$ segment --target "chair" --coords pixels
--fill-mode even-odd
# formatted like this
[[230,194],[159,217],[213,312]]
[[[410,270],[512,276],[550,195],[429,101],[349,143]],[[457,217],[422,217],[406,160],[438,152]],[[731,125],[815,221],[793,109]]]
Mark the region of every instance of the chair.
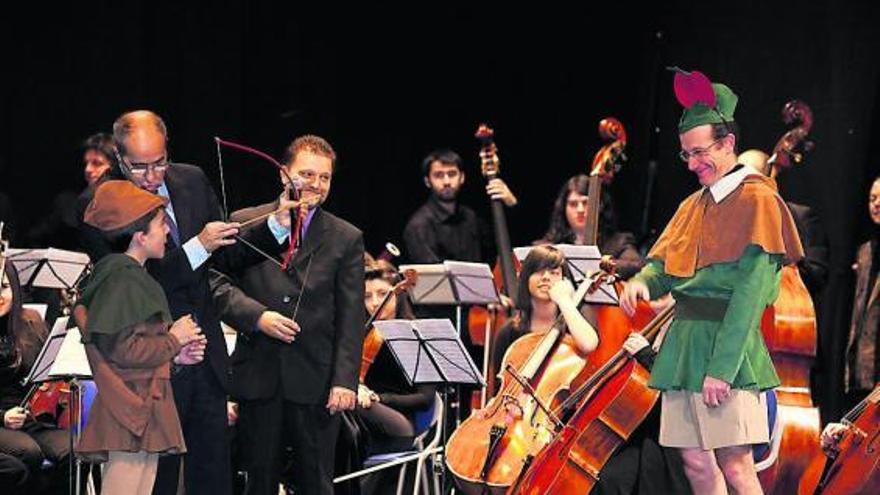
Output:
[[[428,407],[416,413],[414,420],[417,434],[414,440],[412,450],[379,454],[368,457],[364,462],[364,469],[335,478],[333,483],[338,483],[400,465],[396,495],[402,495],[408,463],[415,461],[416,467],[413,495],[418,495],[421,488],[425,493],[429,493],[429,484],[427,471],[428,459],[444,448],[440,444],[442,435],[444,407],[443,401],[439,394],[435,393],[433,403]],[[433,477],[434,493],[440,494],[439,481],[435,473]]]

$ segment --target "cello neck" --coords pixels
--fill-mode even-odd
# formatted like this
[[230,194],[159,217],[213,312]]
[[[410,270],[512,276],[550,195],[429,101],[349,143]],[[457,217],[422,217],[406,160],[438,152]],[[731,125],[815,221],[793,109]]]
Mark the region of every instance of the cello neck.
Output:
[[880,403],[880,386],[878,386],[845,415],[842,420],[845,423],[854,423],[870,404],[876,404]]
[[601,177],[595,173],[591,173],[589,177],[588,194],[588,205],[587,216],[585,224],[584,244],[589,246],[592,245],[598,245],[599,215],[600,211],[602,186],[601,183]]

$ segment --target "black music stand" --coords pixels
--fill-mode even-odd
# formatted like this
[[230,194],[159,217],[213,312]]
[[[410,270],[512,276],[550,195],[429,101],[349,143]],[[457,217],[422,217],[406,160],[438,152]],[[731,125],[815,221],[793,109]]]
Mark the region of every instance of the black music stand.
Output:
[[[418,384],[439,384],[444,405],[444,416],[448,417],[448,390],[451,385],[470,385],[485,386],[485,381],[460,339],[456,330],[448,319],[423,319],[421,320],[382,320],[374,323],[411,386]],[[444,453],[448,437],[446,418],[441,418],[440,428]],[[441,476],[443,491],[446,486],[445,452],[439,464],[442,468]],[[435,470],[439,463],[434,462]]]

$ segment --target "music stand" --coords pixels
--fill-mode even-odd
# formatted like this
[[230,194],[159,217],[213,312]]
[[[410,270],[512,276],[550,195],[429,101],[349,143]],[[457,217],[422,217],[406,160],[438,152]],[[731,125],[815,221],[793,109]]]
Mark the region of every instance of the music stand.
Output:
[[[456,330],[448,319],[423,319],[421,320],[390,320],[376,321],[374,324],[411,386],[419,384],[440,384],[441,396],[444,403],[444,411],[448,411],[448,389],[450,385],[469,385],[485,386],[485,381],[460,339]],[[441,417],[441,423],[436,427],[441,428],[442,442],[444,450],[447,442],[447,421]],[[445,458],[442,463],[442,488],[446,486]]]
[[452,305],[473,304],[482,305],[501,302],[494,284],[493,274],[488,264],[456,261],[446,261],[441,264],[427,264],[405,265],[400,266],[401,273],[411,268],[418,273],[416,285],[408,292],[413,303],[417,305]]
[[[492,271],[488,264],[456,261],[446,261],[439,264],[400,265],[400,272],[410,269],[417,271],[416,284],[408,292],[413,305],[442,305],[455,307],[455,326],[458,336],[462,335],[462,305],[477,305],[500,304],[500,298],[494,283]],[[456,401],[452,408],[455,412],[455,419],[460,422],[459,401]]]
[[82,410],[75,410],[75,406],[82,407],[82,391],[79,382],[83,379],[92,379],[92,374],[78,328],[74,327],[68,328],[69,316],[62,316],[57,319],[29,374],[25,380],[23,385],[34,384],[20,405],[25,408],[38,384],[52,380],[63,380],[67,382],[70,392],[69,406],[68,410],[70,427],[68,431],[70,453],[68,461],[70,465],[69,478],[69,493],[78,494],[80,489],[82,462],[75,454],[74,448],[82,433]]
[[82,253],[52,248],[44,249],[24,249],[17,248],[8,250],[8,260],[12,262],[18,273],[22,286],[71,290],[78,283],[85,272],[90,260],[89,255]]
[[[570,244],[557,244],[552,245],[566,256],[566,263],[573,277],[573,282],[576,286],[587,277],[591,278],[600,272],[600,265],[602,254],[597,246],[574,245]],[[619,297],[613,283],[602,283],[595,292],[586,294],[584,302],[594,304],[619,305]],[[534,246],[514,247],[514,254],[522,263]]]

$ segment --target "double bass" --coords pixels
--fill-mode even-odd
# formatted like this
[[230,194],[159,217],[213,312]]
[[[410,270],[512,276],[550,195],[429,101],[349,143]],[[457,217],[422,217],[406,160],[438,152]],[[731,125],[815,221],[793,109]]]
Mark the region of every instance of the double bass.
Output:
[[[484,346],[483,374],[486,378],[487,386],[482,390],[478,401],[476,397],[472,400],[474,410],[485,405],[486,399],[495,393],[495,381],[488,371],[496,368],[491,361],[494,335],[507,319],[507,311],[494,306],[487,308],[475,306],[470,309],[468,317],[469,335],[473,344]],[[492,220],[498,259],[494,271],[494,277],[497,289],[512,300],[516,301],[517,281],[517,266],[513,254],[503,202],[498,199],[492,199],[490,204],[492,215]],[[480,143],[481,172],[487,182],[500,177],[500,161],[497,148],[494,142],[494,130],[485,124],[480,124],[475,134]]]
[[[604,185],[609,185],[626,160],[625,150],[627,142],[627,135],[623,124],[615,117],[605,117],[598,124],[598,134],[605,144],[595,153],[590,167],[588,189],[588,208],[585,226],[584,245],[599,245],[599,220],[601,216],[601,197]],[[580,376],[572,386],[577,386],[600,366],[615,355],[633,329],[640,328],[653,318],[654,312],[646,305],[640,305],[636,315],[629,317],[618,306],[608,305],[586,305],[585,316],[594,323],[600,337],[599,346],[591,353],[589,366],[585,370],[585,375]]]
[[[810,369],[816,356],[817,336],[816,314],[813,302],[796,266],[783,266],[778,298],[765,312],[762,318],[761,327],[764,339],[782,384],[775,390],[777,398],[777,430],[781,435],[777,455],[757,464],[759,478],[765,493],[789,494],[795,491],[799,480],[810,458],[819,454],[820,417],[818,409],[813,405],[810,392]],[[786,103],[782,110],[782,119],[790,128],[777,142],[767,163],[770,177],[775,178],[779,171],[802,163],[804,156],[815,146],[807,139],[814,119],[809,106],[797,99]]]
[[880,493],[880,406],[880,386],[879,386],[843,417],[842,423],[848,427],[837,441],[834,449],[828,454],[817,455],[810,463],[798,486],[798,495],[864,495]]

